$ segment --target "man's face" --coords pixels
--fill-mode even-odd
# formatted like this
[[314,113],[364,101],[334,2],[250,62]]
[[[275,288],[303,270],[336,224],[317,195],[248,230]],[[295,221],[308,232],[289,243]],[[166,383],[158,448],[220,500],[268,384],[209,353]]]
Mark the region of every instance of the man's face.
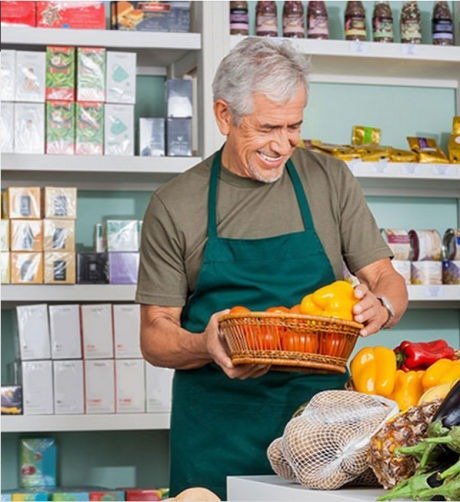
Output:
[[298,91],[292,99],[286,103],[277,103],[270,100],[264,95],[260,93],[253,94],[253,112],[249,115],[243,116],[238,126],[231,124],[227,135],[227,143],[223,153],[222,163],[229,169],[239,175],[267,183],[271,183],[279,179],[283,172],[284,165],[292,154],[299,141],[304,109],[306,105],[306,93],[304,87],[300,85]]

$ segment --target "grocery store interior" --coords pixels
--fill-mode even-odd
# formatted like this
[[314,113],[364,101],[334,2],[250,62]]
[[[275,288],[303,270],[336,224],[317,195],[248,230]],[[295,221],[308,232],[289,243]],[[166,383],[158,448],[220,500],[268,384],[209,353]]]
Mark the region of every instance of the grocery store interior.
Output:
[[[402,341],[423,342],[442,340],[458,354],[460,334],[460,1],[378,2],[255,2],[202,1],[156,2],[1,2],[1,110],[0,131],[2,182],[1,259],[1,374],[2,396],[1,439],[1,500],[89,500],[90,490],[110,496],[90,500],[158,500],[168,497],[170,452],[169,447],[172,369],[154,368],[143,360],[138,337],[140,322],[139,306],[135,301],[142,221],[153,191],[217,151],[225,141],[215,124],[211,83],[222,58],[247,35],[258,36],[257,19],[264,6],[276,19],[276,37],[291,38],[296,49],[312,60],[309,98],[301,130],[302,146],[344,159],[362,187],[369,207],[387,243],[397,249],[398,272],[406,279],[410,305],[398,325],[368,338],[359,337],[347,364],[365,347],[383,346],[394,350]],[[269,500],[308,500],[305,486],[269,483],[264,488],[235,480],[227,500]],[[443,44],[433,36],[433,13],[437,3],[448,5],[453,39]],[[373,28],[376,3],[391,7],[393,41],[377,41]],[[402,41],[401,18],[408,3],[419,10],[420,39]],[[347,4],[359,4],[365,20],[363,36],[346,34]],[[301,4],[302,34],[284,32],[285,4]],[[308,33],[308,9],[317,6],[316,16],[327,14],[327,37]],[[357,127],[379,136],[364,156],[353,140]],[[79,341],[86,320],[87,338],[107,331],[110,347],[94,348],[95,340]],[[362,500],[373,500],[385,490],[374,486],[363,490]],[[431,139],[426,158],[417,146],[416,138]],[[68,330],[73,318],[71,334],[77,347],[58,330]],[[55,241],[64,229],[65,241],[56,252]],[[33,493],[36,498],[9,498],[15,493]],[[333,500],[326,493],[310,500]],[[344,500],[356,500],[350,487]],[[153,12],[140,4],[158,4]]]

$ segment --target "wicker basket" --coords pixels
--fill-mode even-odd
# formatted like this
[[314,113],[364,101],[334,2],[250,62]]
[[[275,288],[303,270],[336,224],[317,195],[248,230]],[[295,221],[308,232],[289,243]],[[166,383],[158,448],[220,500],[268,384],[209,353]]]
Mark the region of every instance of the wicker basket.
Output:
[[354,347],[362,327],[359,323],[332,318],[283,313],[250,312],[238,314],[225,314],[219,320],[219,332],[224,335],[229,348],[232,361],[235,365],[246,364],[265,364],[272,365],[275,369],[292,371],[296,369],[311,372],[322,372],[345,373],[347,361]]

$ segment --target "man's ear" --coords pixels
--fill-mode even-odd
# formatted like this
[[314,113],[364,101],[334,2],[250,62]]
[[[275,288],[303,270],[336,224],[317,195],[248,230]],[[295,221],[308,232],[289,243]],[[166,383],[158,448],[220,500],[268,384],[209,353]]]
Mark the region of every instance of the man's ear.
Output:
[[214,112],[217,124],[221,134],[226,136],[229,134],[231,126],[233,123],[233,117],[229,106],[227,102],[221,99],[219,99],[214,102]]

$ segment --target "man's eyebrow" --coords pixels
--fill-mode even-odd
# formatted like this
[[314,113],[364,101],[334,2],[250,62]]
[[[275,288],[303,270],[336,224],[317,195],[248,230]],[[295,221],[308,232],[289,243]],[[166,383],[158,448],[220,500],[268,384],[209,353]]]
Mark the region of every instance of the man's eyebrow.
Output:
[[[266,123],[262,123],[264,124],[260,124],[260,127],[265,128],[279,128],[283,126]],[[293,127],[300,126],[303,122],[303,120],[301,120],[293,124],[288,124],[288,127]]]

